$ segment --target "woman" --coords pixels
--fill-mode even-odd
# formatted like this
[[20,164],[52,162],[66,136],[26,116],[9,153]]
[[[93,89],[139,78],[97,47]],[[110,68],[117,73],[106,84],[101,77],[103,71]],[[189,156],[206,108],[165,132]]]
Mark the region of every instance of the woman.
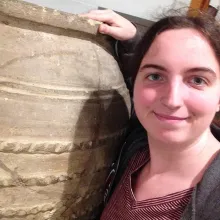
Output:
[[[134,109],[141,126],[132,129],[123,147],[119,161],[115,164],[116,176],[112,182],[110,180],[106,206],[101,216],[101,220],[146,219],[201,219],[220,220],[220,142],[212,135],[219,136],[216,128],[209,129],[214,117],[220,106],[220,26],[213,19],[203,16],[195,17],[177,16],[163,18],[154,24],[143,37],[136,49],[133,68],[134,89],[133,93]],[[116,20],[125,21],[120,17],[111,12],[111,19],[105,17],[106,12],[94,11],[87,15],[88,17],[108,23],[100,27],[100,31],[118,27]],[[129,37],[123,40],[134,38],[135,30]],[[115,34],[107,33],[121,40]],[[129,23],[130,27],[135,27]]]

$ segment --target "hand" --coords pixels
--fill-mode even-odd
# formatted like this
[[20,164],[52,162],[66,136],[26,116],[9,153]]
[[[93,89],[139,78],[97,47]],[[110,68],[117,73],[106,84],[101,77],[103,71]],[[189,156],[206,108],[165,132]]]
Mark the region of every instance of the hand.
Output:
[[136,32],[136,27],[128,20],[111,10],[93,10],[88,13],[80,15],[84,17],[102,22],[104,23],[99,26],[99,32],[103,34],[109,35],[118,40],[123,41],[131,39],[135,36]]

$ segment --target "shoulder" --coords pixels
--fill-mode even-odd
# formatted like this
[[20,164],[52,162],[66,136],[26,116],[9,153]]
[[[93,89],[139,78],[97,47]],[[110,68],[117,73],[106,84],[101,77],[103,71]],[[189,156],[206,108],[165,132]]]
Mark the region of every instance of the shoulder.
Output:
[[195,197],[196,202],[198,219],[206,219],[219,220],[220,218],[220,152],[219,152],[206,171],[201,181],[197,186]]

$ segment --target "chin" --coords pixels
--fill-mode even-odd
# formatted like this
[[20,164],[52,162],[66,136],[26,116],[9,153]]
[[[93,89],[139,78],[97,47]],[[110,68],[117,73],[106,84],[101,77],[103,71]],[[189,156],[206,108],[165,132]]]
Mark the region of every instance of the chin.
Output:
[[192,137],[187,135],[187,132],[180,131],[176,130],[167,130],[165,131],[148,131],[148,136],[152,138],[157,141],[162,142],[169,144],[180,144],[184,143],[189,142]]

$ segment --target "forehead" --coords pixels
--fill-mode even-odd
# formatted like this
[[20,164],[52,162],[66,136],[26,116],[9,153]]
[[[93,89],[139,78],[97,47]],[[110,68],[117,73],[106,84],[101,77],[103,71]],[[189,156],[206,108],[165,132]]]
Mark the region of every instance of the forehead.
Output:
[[207,65],[212,66],[212,68],[220,68],[214,52],[208,41],[206,39],[201,33],[193,29],[179,29],[177,30],[168,30],[163,32],[156,37],[144,58],[143,61],[154,62],[161,62],[170,63],[176,64],[181,66],[184,64],[195,66],[202,65],[202,66]]

